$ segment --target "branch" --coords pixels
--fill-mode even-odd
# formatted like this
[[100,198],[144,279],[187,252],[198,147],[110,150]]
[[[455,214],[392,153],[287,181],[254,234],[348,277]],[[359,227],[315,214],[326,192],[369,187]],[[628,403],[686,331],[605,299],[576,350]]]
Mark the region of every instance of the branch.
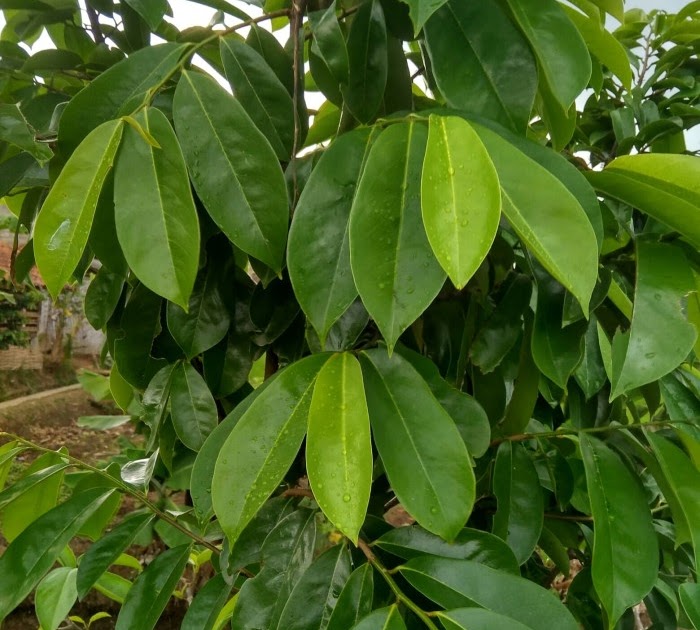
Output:
[[297,173],[297,154],[300,148],[301,124],[299,112],[299,106],[300,98],[303,98],[304,65],[303,54],[303,17],[307,0],[293,0],[290,21],[290,33],[293,43],[293,94],[294,128],[293,146],[290,165],[292,172],[293,189],[292,210],[294,210],[299,195]]
[[87,13],[94,39],[97,45],[105,42],[105,40],[101,27],[99,20],[99,16],[92,6],[88,0],[85,4],[86,12]]

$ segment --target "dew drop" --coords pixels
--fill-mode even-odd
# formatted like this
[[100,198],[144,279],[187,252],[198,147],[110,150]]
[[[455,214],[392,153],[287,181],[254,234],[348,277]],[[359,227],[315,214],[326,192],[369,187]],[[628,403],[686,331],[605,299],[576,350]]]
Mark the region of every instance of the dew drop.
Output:
[[343,495],[343,501],[347,503],[350,502],[351,498],[350,494],[347,494],[347,493]]
[[430,509],[431,514],[437,514],[438,512],[438,508],[434,506]]

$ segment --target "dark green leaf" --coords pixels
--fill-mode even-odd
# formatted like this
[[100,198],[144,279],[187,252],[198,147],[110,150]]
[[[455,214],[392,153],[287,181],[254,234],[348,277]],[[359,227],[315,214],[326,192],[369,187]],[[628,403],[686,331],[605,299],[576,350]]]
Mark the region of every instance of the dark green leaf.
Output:
[[103,329],[114,312],[121,296],[124,284],[124,275],[111,272],[107,267],[103,266],[92,279],[85,296],[84,311],[88,322],[96,329]]
[[574,376],[577,382],[581,387],[587,399],[588,400],[602,388],[607,379],[599,344],[598,331],[598,323],[596,317],[592,315],[589,321],[587,330],[584,339],[584,353],[581,362],[574,372]]
[[396,605],[393,605],[389,607],[376,610],[363,619],[353,627],[352,625],[352,630],[406,630],[406,626],[402,618]]
[[132,8],[145,20],[149,27],[153,30],[157,29],[163,19],[164,15],[168,9],[168,4],[167,0],[123,0]]
[[439,613],[440,620],[446,630],[527,630],[531,626],[527,626],[512,618],[485,609],[477,608],[463,608],[453,610],[443,613]]
[[11,104],[0,104],[0,140],[11,144],[32,155],[41,164],[51,159],[53,152],[47,144],[35,141],[35,133],[23,115],[18,106]]
[[207,437],[216,427],[218,423],[218,415],[215,401],[203,378],[190,363],[184,362],[175,367],[173,372],[170,390],[170,409],[173,425],[179,438],[185,446],[194,451],[199,451]]
[[325,11],[317,11],[309,13],[309,18],[314,39],[315,49],[335,79],[340,84],[347,83],[349,69],[348,52],[344,36],[336,15],[336,0],[334,0]]
[[374,592],[374,572],[371,564],[366,562],[353,571],[342,590],[338,598],[325,630],[345,630],[349,628],[353,628],[358,621],[370,613],[372,607]]
[[680,585],[679,590],[679,596],[683,609],[696,630],[700,627],[700,585],[693,583],[685,583]]
[[189,607],[182,621],[181,630],[211,630],[217,627],[216,622],[221,611],[228,599],[232,588],[226,581],[222,575],[217,575],[209,580],[197,593]]

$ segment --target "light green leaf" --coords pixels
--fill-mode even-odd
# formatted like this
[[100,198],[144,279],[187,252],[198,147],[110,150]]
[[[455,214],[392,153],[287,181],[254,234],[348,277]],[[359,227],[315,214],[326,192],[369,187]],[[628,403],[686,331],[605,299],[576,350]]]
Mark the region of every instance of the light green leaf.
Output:
[[41,164],[51,159],[54,153],[47,144],[35,141],[35,133],[24,117],[18,106],[13,104],[0,104],[0,140],[11,144],[29,153]]
[[685,317],[682,307],[682,300],[687,294],[695,289],[694,278],[682,251],[670,244],[656,243],[637,240],[637,278],[631,327],[628,332],[615,334],[612,346],[612,385],[611,400],[628,391],[656,380],[672,371],[687,357],[694,345],[698,333]]
[[350,214],[350,253],[353,276],[362,301],[379,328],[388,346],[392,349],[401,333],[413,323],[429,305],[443,286],[445,275],[434,256],[423,227],[420,206],[420,177],[427,138],[425,126],[412,122],[393,125],[382,132],[371,148]]
[[403,507],[426,529],[448,540],[453,540],[463,527],[471,511],[475,496],[475,482],[468,451],[452,419],[434,397],[427,384],[410,364],[398,354],[389,357],[384,348],[363,352],[361,360],[367,400],[374,439],[390,483]]
[[122,134],[123,126],[122,121],[109,121],[90,133],[70,157],[48,195],[37,218],[34,230],[34,252],[37,265],[52,296],[56,298],[70,278],[82,255],[87,243],[101,190],[114,161]]
[[437,259],[457,289],[463,288],[479,267],[490,249],[497,232],[500,220],[501,198],[498,175],[486,149],[469,123],[462,118],[431,115],[421,183],[421,201],[423,221],[428,239]]
[[396,605],[395,604],[389,607],[379,609],[374,611],[355,625],[350,630],[406,630],[406,626]]
[[77,569],[68,567],[59,567],[50,572],[38,585],[35,594],[35,606],[37,618],[41,625],[42,630],[56,630],[61,623],[65,620],[77,599],[76,579],[77,575]]
[[479,125],[474,125],[495,164],[502,189],[504,214],[520,238],[545,268],[578,299],[587,317],[589,303],[598,275],[598,248],[595,233],[589,220],[578,201],[563,183],[552,174],[499,135]]
[[515,19],[530,43],[537,59],[542,75],[553,95],[563,108],[567,109],[587,86],[592,71],[591,60],[584,41],[574,25],[556,0],[506,0]]
[[531,555],[537,545],[543,525],[544,503],[537,470],[528,454],[521,445],[506,440],[498,448],[493,475],[493,488],[498,505],[493,522],[493,533],[508,543],[513,550],[520,565],[524,564]]
[[451,0],[434,13],[424,28],[427,48],[436,82],[448,105],[493,120],[514,131],[523,134],[530,119],[537,86],[537,67],[531,51],[522,33],[515,27],[495,0],[482,0],[478,2],[465,2],[461,0]]
[[196,191],[210,215],[230,240],[239,248],[269,266],[277,273],[281,269],[286,241],[289,212],[286,184],[277,158],[264,136],[255,126],[239,103],[212,79],[197,73],[185,73],[182,76],[175,93],[174,108],[174,120]]
[[592,566],[592,576],[594,587],[607,614],[607,628],[612,629],[626,609],[638,603],[652,588],[657,578],[658,566],[658,544],[646,499],[638,482],[615,453],[599,440],[582,434],[580,441],[594,523],[594,540]]
[[210,433],[218,426],[218,413],[215,401],[203,378],[189,362],[182,362],[176,366],[173,372],[170,390],[170,410],[172,422],[178,437],[186,447],[194,451],[199,451]]
[[293,364],[280,373],[266,390],[254,401],[235,426],[226,440],[217,459],[212,482],[212,498],[214,509],[223,529],[232,545],[247,524],[278,485],[297,454],[306,433],[307,422],[313,387],[318,373],[330,356],[317,353]]
[[307,475],[316,500],[326,516],[336,527],[355,543],[364,520],[370,496],[373,468],[373,460],[369,418],[360,364],[352,353],[335,354],[327,361],[317,376],[309,412],[306,451]]
[[603,194],[622,201],[635,207],[680,233],[696,246],[700,248],[700,165],[694,156],[652,153],[618,157],[600,172],[589,171],[586,175],[595,188]]
[[136,117],[139,122],[159,143],[161,150],[147,144],[132,127],[125,128],[122,148],[115,166],[115,220],[118,238],[127,262],[138,279],[155,293],[186,308],[193,288],[199,261],[199,224],[183,156],[176,136],[165,115],[158,109],[148,108],[141,111]]

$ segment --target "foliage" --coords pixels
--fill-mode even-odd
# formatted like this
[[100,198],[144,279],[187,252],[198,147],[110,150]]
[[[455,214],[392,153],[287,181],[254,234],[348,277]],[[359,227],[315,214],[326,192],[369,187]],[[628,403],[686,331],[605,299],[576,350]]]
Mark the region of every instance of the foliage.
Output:
[[[372,629],[377,628],[624,628],[633,625],[633,607],[643,600],[656,627],[700,627],[700,593],[696,582],[700,537],[700,345],[700,164],[683,137],[697,122],[700,5],[694,1],[676,15],[623,9],[622,0],[405,0],[267,2],[257,18],[224,0],[197,0],[219,11],[209,27],[178,31],[168,20],[168,2],[88,0],[85,26],[75,0],[0,0],[8,24],[3,28],[0,190],[34,239],[19,253],[25,267],[35,261],[54,297],[96,258],[103,264],[86,294],[86,317],[107,334],[105,357],[112,374],[91,384],[111,394],[124,415],[81,420],[97,428],[133,422],[145,436],[107,467],[95,467],[6,434],[0,457],[0,480],[16,455],[28,449],[43,453],[0,496],[7,549],[0,558],[0,620],[36,588],[36,608],[44,630],[55,629],[77,600],[94,588],[122,605],[116,628],[153,628],[172,596],[190,601],[182,628]],[[168,548],[144,568],[127,550],[156,537]],[[57,49],[29,54],[24,46],[46,30]],[[142,506],[122,520],[113,519],[125,494]],[[67,547],[76,535],[95,541],[79,559]],[[113,565],[131,566],[133,580],[113,572]],[[56,504],[65,480],[70,498]]]
[[30,336],[23,327],[27,320],[26,315],[27,310],[36,310],[45,297],[39,291],[29,284],[14,285],[3,277],[0,277],[0,349],[6,349],[11,346],[23,347],[28,345],[31,340]]

